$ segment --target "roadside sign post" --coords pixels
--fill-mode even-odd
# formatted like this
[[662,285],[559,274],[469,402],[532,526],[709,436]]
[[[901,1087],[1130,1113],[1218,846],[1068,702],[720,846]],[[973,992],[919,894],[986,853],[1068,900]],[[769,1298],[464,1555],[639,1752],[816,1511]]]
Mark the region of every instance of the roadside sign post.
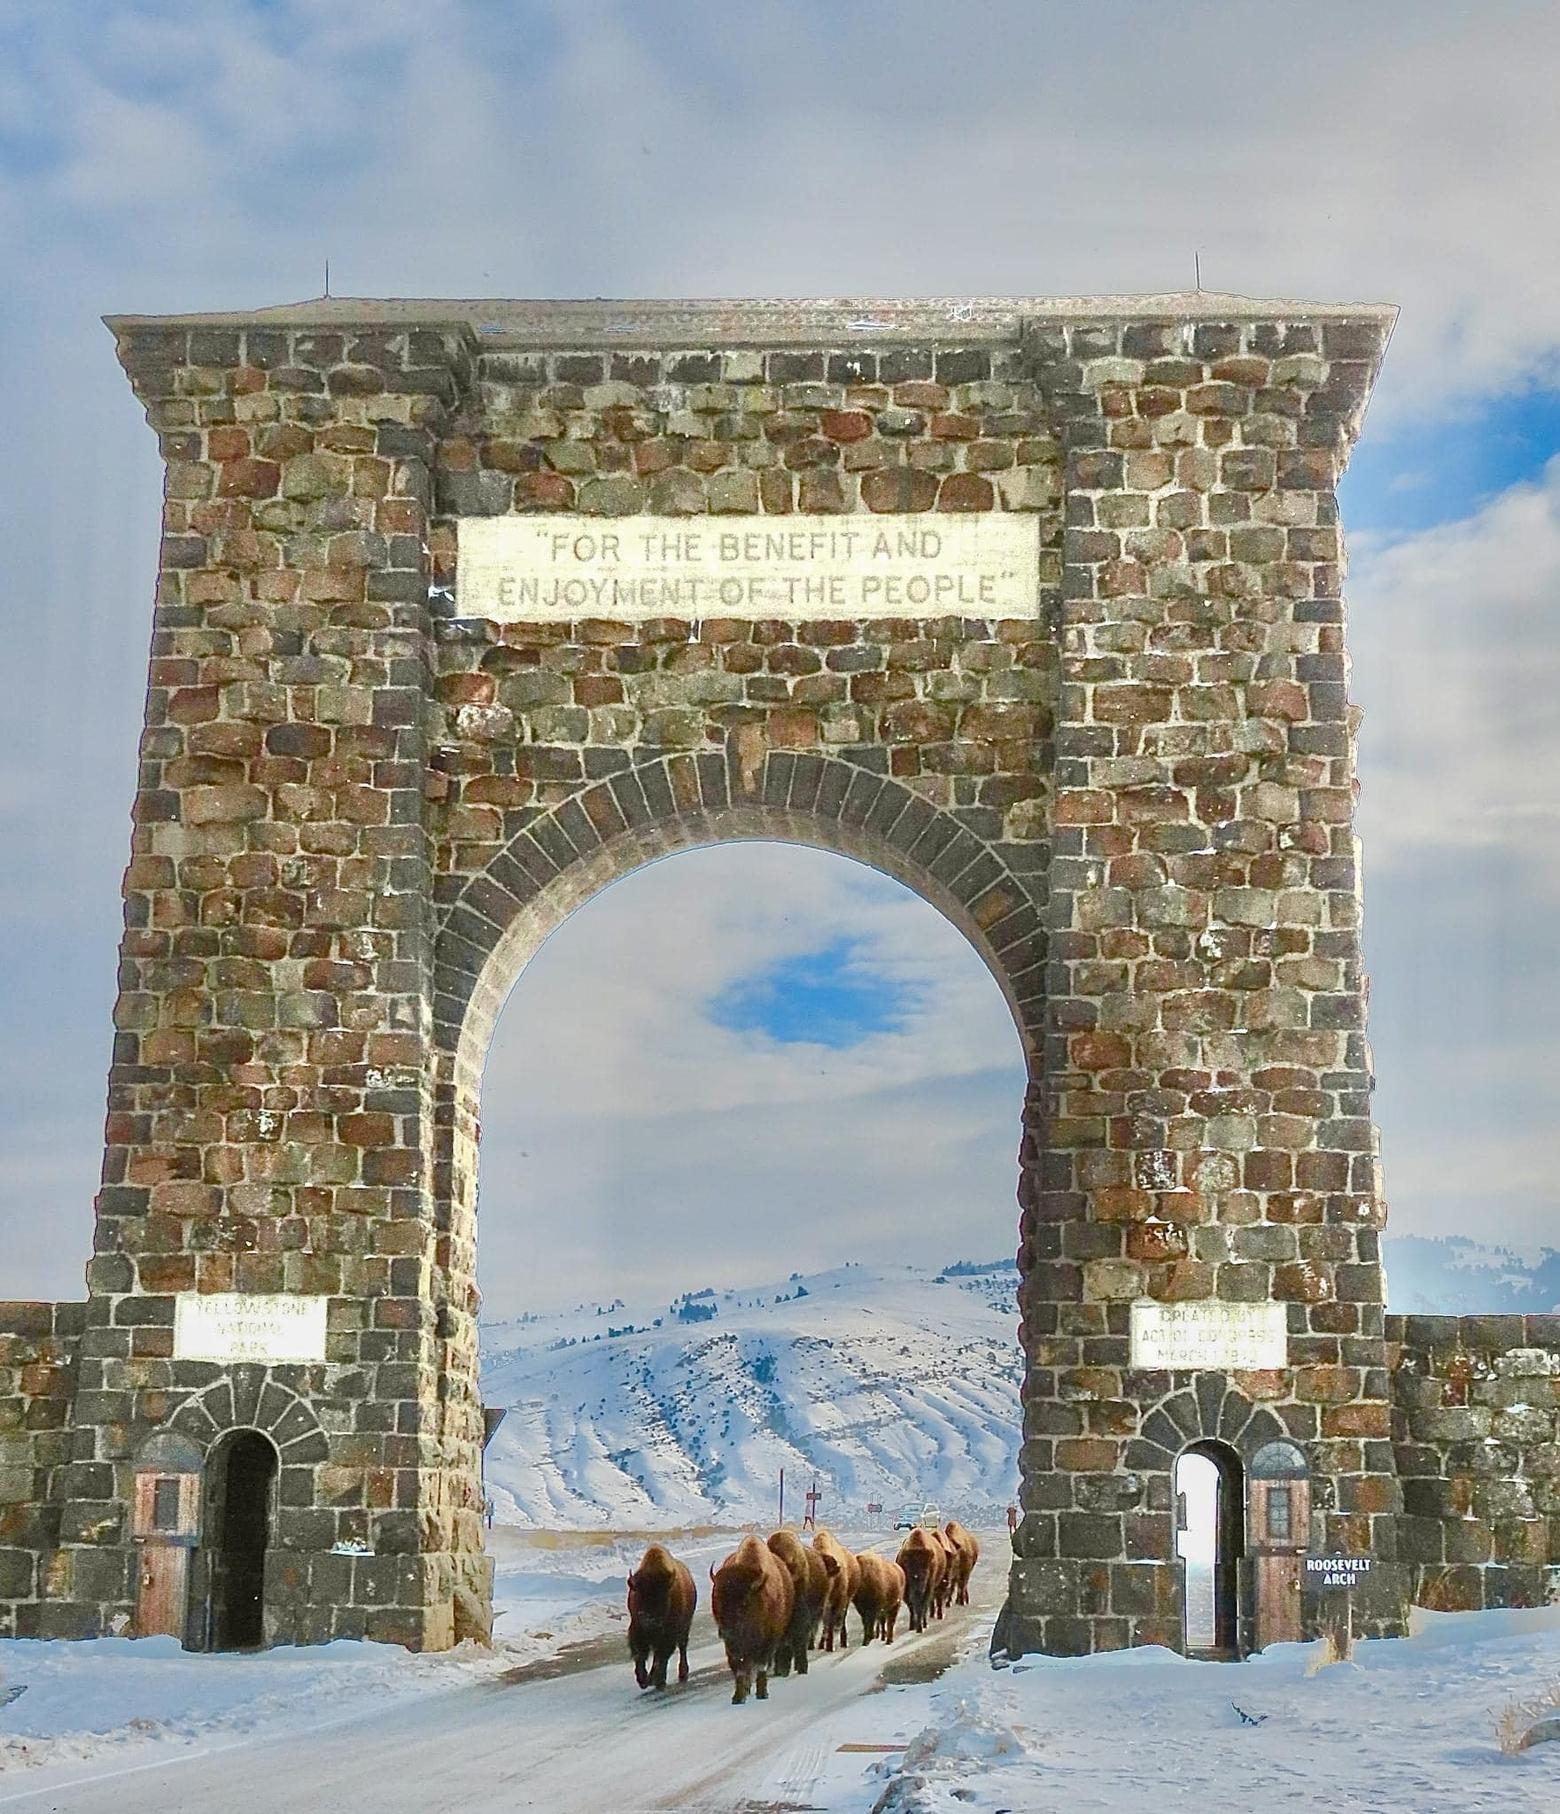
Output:
[[1306,1590],[1322,1595],[1322,1623],[1341,1659],[1352,1657],[1352,1592],[1372,1570],[1373,1558],[1331,1555],[1306,1555],[1303,1560],[1303,1579]]

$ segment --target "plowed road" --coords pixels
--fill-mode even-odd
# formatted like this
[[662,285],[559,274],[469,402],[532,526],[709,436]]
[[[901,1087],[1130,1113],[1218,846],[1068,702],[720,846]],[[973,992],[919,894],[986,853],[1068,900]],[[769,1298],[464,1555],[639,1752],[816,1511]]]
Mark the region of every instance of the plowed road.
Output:
[[[975,1623],[994,1613],[1005,1585],[1005,1570],[984,1559],[972,1582],[973,1606],[952,1610],[926,1634],[860,1647],[858,1619],[851,1614],[851,1648],[842,1655],[814,1654],[809,1675],[772,1682],[769,1701],[730,1705],[731,1681],[707,1614],[699,1614],[688,1685],[639,1695],[621,1639],[591,1648],[562,1673],[517,1671],[513,1678],[397,1703],[385,1710],[276,1736],[194,1750],[108,1772],[88,1769],[41,1784],[0,1781],[0,1808],[23,1814],[433,1814],[518,1814],[649,1814],[653,1810],[708,1814],[754,1814],[805,1809],[844,1738],[862,1738],[862,1700],[896,1678],[924,1680],[946,1666]],[[912,1735],[897,1730],[893,1696],[883,1696],[869,1734],[887,1741]],[[863,1809],[875,1795],[864,1783]]]

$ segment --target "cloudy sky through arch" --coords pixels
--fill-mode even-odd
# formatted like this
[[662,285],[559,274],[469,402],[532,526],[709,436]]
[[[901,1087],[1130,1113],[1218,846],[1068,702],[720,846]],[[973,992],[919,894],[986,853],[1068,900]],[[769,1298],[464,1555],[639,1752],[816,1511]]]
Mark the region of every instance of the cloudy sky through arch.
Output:
[[[1560,11],[1549,0],[1193,1],[1177,6],[1061,0],[782,0],[205,0],[15,0],[0,10],[0,393],[7,414],[0,499],[0,1177],[0,1295],[79,1295],[100,1156],[118,921],[149,628],[160,478],[156,453],[98,315],[257,305],[316,293],[329,255],[338,292],[387,295],[941,294],[1160,291],[1188,284],[1196,251],[1206,284],[1260,295],[1393,301],[1403,310],[1342,502],[1351,548],[1352,695],[1363,707],[1360,810],[1377,1097],[1394,1231],[1560,1245],[1560,967],[1551,932],[1560,877],[1560,400],[1560,240],[1551,227],[1560,154]],[[847,1038],[851,989],[829,1013]]]
[[565,919],[523,971],[496,1025],[483,1082],[478,1251],[483,1294],[494,1308],[552,1307],[599,1295],[741,1285],[867,1258],[938,1266],[960,1258],[1008,1258],[1016,1248],[1016,1189],[1024,1068],[1017,1030],[997,983],[963,933],[903,885],[843,856],[787,843],[739,842],[674,854],[613,884]]

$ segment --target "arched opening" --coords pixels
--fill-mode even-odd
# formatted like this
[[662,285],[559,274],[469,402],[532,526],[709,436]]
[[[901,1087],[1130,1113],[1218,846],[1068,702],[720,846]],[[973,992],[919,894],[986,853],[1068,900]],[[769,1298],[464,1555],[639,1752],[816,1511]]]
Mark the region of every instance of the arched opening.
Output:
[[[779,1467],[787,1469],[785,1516],[804,1519],[818,1454],[819,1523],[866,1512],[888,1524],[910,1497],[958,1516],[977,1490],[990,1496],[999,1529],[1017,1492],[1022,1356],[1017,1340],[1016,1193],[1027,1064],[1010,991],[996,985],[981,929],[855,854],[753,836],[759,827],[654,861],[621,862],[572,895],[503,954],[506,1005],[483,1012],[493,1038],[482,1058],[480,1244],[485,1345],[555,1343],[544,1388],[513,1365],[483,1395],[509,1412],[486,1459],[498,1520],[622,1523],[642,1528],[662,1510],[696,1524],[735,1510],[765,1455],[764,1513],[779,1515]],[[861,1280],[891,1272],[906,1292],[946,1301],[955,1344],[993,1401],[971,1412],[968,1454],[939,1454],[884,1403],[837,1417],[838,1437],[781,1428],[801,1388],[788,1373],[794,1352],[822,1355],[827,1340],[805,1326],[828,1290],[841,1312],[842,1355],[872,1287]],[[688,1376],[656,1378],[655,1346],[699,1318],[687,1333],[718,1356],[729,1389],[709,1428],[671,1425]],[[527,1497],[512,1480],[520,1451],[565,1462]],[[924,1364],[915,1330],[896,1331],[877,1374]],[[656,1454],[621,1412],[630,1397],[645,1403],[665,1443]],[[546,1314],[592,1298],[603,1313],[584,1329]],[[542,1332],[512,1326],[534,1303],[542,1307]],[[611,1361],[636,1349],[618,1395]],[[965,1404],[935,1411],[957,1430]],[[480,1056],[463,1040],[468,1081]],[[829,1465],[848,1446],[854,1466]]]
[[258,1648],[265,1643],[265,1584],[267,1557],[274,1529],[278,1452],[269,1438],[256,1429],[242,1429],[228,1433],[213,1448],[207,1461],[202,1553],[204,1600],[202,1647],[213,1650],[240,1650]]
[[1176,1549],[1183,1565],[1183,1643],[1186,1654],[1231,1659],[1240,1653],[1240,1563],[1244,1550],[1244,1493],[1241,1461],[1233,1449],[1217,1441],[1195,1442],[1180,1455],[1175,1465]]

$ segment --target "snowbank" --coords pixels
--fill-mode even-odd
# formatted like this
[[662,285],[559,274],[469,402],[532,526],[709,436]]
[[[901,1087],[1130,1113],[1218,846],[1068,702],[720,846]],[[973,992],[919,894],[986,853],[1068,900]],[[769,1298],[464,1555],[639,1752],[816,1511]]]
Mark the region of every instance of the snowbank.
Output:
[[874,1788],[877,1814],[964,1814],[1053,1807],[1121,1814],[1142,1809],[1219,1809],[1221,1814],[1266,1814],[1285,1806],[1350,1808],[1377,1814],[1551,1814],[1560,1803],[1560,1755],[1547,1746],[1510,1758],[1495,1743],[1494,1712],[1560,1680],[1560,1608],[1530,1613],[1422,1614],[1419,1634],[1407,1640],[1360,1642],[1353,1662],[1317,1670],[1315,1646],[1280,1645],[1240,1665],[1193,1663],[1160,1649],[1074,1660],[1031,1658],[997,1671],[973,1656],[929,1687],[887,1691],[900,1702],[892,1711],[908,1735],[904,1756],[873,1766],[866,1783],[842,1773],[831,1810],[874,1805],[862,1790]]
[[491,1540],[496,1564],[494,1650],[468,1645],[438,1655],[416,1655],[392,1646],[344,1642],[312,1647],[286,1647],[255,1654],[191,1655],[170,1638],[97,1640],[82,1642],[0,1641],[0,1701],[8,1687],[25,1690],[0,1711],[0,1773],[25,1765],[62,1764],[124,1754],[134,1748],[232,1741],[351,1717],[372,1703],[452,1689],[547,1659],[624,1630],[625,1576],[639,1552],[621,1541],[551,1545],[498,1529]]

